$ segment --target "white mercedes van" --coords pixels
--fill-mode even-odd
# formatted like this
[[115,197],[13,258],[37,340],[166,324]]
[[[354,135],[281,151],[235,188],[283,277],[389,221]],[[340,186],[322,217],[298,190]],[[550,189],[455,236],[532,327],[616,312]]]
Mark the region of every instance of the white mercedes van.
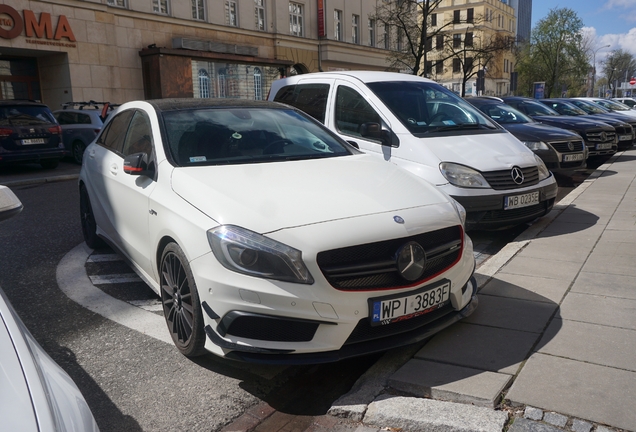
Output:
[[553,206],[557,192],[557,185],[553,175],[536,155],[512,135],[455,94],[431,80],[407,74],[367,71],[346,71],[302,74],[273,81],[268,99],[291,105],[311,115],[351,144],[368,153],[375,154],[425,179],[450,195],[464,206],[468,214],[467,229],[496,229],[528,222],[548,213]]

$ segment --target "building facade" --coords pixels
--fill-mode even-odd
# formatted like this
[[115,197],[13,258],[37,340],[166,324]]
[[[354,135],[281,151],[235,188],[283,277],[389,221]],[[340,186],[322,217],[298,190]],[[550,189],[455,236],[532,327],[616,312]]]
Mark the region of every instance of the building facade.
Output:
[[[511,75],[514,63],[514,54],[511,48],[515,39],[516,31],[515,11],[506,0],[443,0],[430,17],[432,28],[442,30],[430,42],[431,49],[425,67],[426,75],[460,95],[464,84],[466,96],[486,95],[503,96],[510,94]],[[478,89],[478,71],[483,71],[483,88]],[[507,46],[508,48],[495,50],[494,46]]]
[[372,18],[377,3],[382,0],[168,0],[5,0],[0,7],[0,99],[39,99],[55,110],[64,102],[92,100],[122,103],[130,100],[175,97],[230,97],[265,99],[272,80],[284,75],[317,71],[357,69],[388,70],[388,53],[383,44],[384,36]]

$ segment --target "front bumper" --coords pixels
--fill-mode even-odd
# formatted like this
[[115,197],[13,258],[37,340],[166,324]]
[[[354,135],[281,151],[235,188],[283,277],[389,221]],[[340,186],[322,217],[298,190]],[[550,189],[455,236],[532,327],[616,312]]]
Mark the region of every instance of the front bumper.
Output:
[[[550,178],[543,181],[538,185],[518,190],[498,191],[491,191],[491,193],[480,195],[456,195],[449,191],[450,195],[458,201],[467,211],[466,229],[497,229],[529,222],[548,213],[552,209],[558,190],[558,186],[552,175]],[[505,197],[525,194],[539,190],[539,203],[531,206],[508,210],[504,210],[504,201]]]

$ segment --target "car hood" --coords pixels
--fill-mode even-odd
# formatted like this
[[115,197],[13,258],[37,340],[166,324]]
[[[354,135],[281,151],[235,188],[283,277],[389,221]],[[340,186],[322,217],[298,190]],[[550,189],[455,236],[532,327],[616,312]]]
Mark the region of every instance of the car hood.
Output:
[[517,138],[522,141],[542,141],[547,142],[559,140],[560,141],[565,140],[576,139],[580,140],[582,138],[577,134],[573,133],[566,130],[554,127],[546,124],[536,123],[514,124],[513,123],[502,125]]
[[432,152],[441,162],[449,162],[464,165],[483,172],[509,169],[515,166],[535,166],[537,163],[533,153],[515,137],[506,131],[501,133],[481,134],[430,138],[422,138],[422,145]]
[[234,224],[261,233],[266,233],[282,229],[415,207],[449,203],[449,198],[427,182],[391,164],[366,154],[309,160],[252,164],[174,168],[172,174],[172,189],[182,198],[220,224]]
[[534,120],[559,127],[568,127],[577,130],[586,130],[593,127],[601,128],[607,131],[613,131],[614,129],[609,125],[600,121],[580,118],[569,116],[533,116]]

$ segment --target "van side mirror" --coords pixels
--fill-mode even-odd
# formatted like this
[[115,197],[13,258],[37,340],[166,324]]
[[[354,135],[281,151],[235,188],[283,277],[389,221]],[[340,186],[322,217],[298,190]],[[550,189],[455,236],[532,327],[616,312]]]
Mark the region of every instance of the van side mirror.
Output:
[[360,132],[361,136],[365,138],[369,138],[381,141],[382,145],[386,146],[395,147],[399,147],[399,140],[395,134],[391,130],[387,129],[383,129],[381,123],[369,122],[360,125]]
[[23,206],[21,202],[9,187],[0,184],[0,221],[8,219],[20,213],[23,208]]
[[138,176],[145,176],[152,177],[154,173],[154,169],[152,167],[148,162],[149,156],[145,153],[136,153],[129,155],[124,158],[123,169],[126,174]]

